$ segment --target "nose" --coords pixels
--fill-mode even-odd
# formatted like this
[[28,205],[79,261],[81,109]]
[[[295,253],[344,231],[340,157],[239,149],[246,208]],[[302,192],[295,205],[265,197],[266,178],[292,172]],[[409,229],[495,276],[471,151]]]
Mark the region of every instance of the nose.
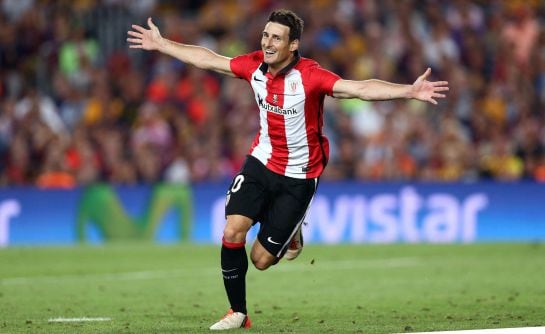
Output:
[[263,45],[266,47],[271,45],[271,38],[269,37],[263,37]]

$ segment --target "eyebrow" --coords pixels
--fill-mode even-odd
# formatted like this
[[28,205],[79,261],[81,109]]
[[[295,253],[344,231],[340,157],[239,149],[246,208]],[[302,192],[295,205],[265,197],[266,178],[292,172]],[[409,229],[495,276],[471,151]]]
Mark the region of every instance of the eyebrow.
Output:
[[[272,34],[272,37],[276,37],[281,38],[281,36],[276,34]],[[266,34],[269,35],[269,33],[265,31],[264,32],[263,30],[262,35]]]

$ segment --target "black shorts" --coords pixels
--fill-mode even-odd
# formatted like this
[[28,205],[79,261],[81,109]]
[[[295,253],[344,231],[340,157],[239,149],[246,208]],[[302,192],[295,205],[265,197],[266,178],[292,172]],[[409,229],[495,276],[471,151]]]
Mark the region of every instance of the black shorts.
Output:
[[269,170],[258,160],[252,156],[248,156],[239,174],[235,176],[227,193],[225,215],[237,214],[251,218],[255,223],[260,222],[260,228],[257,238],[266,250],[276,257],[281,258],[287,249],[291,239],[302,223],[317,187],[318,178],[306,179],[299,179],[277,174]]

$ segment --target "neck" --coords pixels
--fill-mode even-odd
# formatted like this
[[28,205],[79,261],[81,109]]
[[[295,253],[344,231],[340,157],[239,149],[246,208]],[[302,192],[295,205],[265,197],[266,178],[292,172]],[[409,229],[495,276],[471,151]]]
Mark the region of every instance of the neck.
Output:
[[295,58],[294,54],[292,52],[289,57],[284,61],[282,63],[272,64],[271,63],[268,67],[269,74],[270,73],[274,76],[283,69],[291,63]]

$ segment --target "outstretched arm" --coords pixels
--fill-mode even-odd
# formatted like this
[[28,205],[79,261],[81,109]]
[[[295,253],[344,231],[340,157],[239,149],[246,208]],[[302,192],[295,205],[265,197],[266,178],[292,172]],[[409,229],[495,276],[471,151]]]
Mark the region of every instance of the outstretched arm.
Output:
[[364,100],[386,100],[403,98],[414,99],[437,104],[436,98],[444,98],[445,94],[441,93],[449,90],[448,82],[444,81],[439,81],[431,82],[426,80],[432,72],[429,67],[412,85],[397,84],[379,80],[373,79],[361,81],[339,80],[334,84],[333,91],[333,96],[337,98],[358,98]]
[[192,45],[188,45],[175,42],[162,37],[158,28],[153,22],[151,18],[148,18],[147,22],[150,29],[147,29],[138,25],[132,25],[133,30],[129,31],[127,40],[130,44],[129,48],[134,48],[148,50],[156,50],[176,58],[185,63],[187,63],[202,69],[209,70],[228,75],[234,76],[230,68],[230,62],[231,58],[219,55],[212,51],[203,47]]

